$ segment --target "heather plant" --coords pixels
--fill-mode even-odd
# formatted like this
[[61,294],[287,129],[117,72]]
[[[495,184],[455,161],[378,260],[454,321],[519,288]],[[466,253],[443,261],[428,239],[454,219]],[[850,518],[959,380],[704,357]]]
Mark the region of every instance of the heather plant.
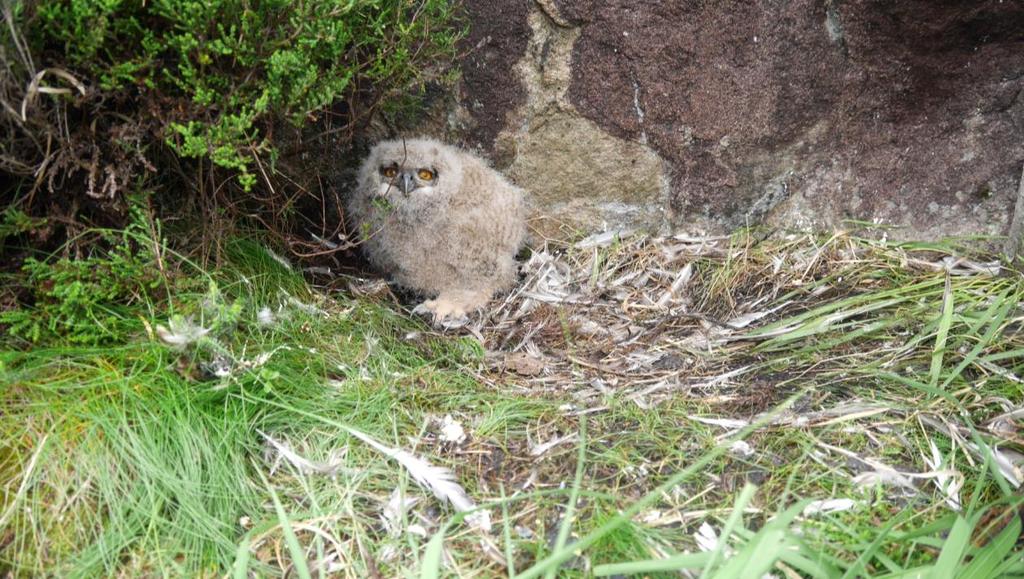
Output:
[[125,229],[116,231],[106,230],[89,233],[95,240],[93,253],[74,259],[68,256],[49,258],[28,257],[25,261],[20,275],[15,277],[15,284],[21,286],[22,304],[0,311],[0,331],[6,331],[10,337],[37,344],[47,344],[59,341],[74,344],[93,346],[104,344],[143,329],[138,317],[129,312],[166,294],[162,290],[163,279],[154,265],[156,258],[154,240],[141,241],[149,230],[144,223],[145,217],[138,208],[133,208],[131,221]]
[[193,185],[186,196],[204,188],[203,180],[215,173],[218,191],[227,176],[245,192],[252,191],[257,176],[271,190],[282,133],[328,119],[337,138],[349,139],[355,133],[336,129],[360,125],[391,103],[400,106],[432,79],[450,78],[447,67],[461,33],[456,22],[457,3],[450,0],[326,0],[288,1],[202,0],[5,0],[4,15],[12,24],[0,38],[5,61],[0,70],[0,100],[25,118],[4,117],[1,121],[0,170],[22,177],[21,185],[4,192],[11,201],[40,200],[39,188],[67,198],[73,193],[94,205],[123,207],[124,193],[144,187]]

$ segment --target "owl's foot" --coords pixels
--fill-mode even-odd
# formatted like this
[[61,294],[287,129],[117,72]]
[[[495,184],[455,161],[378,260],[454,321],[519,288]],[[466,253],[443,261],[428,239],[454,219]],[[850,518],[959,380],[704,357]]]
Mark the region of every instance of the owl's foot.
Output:
[[479,291],[462,290],[460,291],[442,292],[438,297],[432,300],[428,300],[419,305],[415,310],[425,313],[431,313],[434,324],[447,324],[464,318],[470,313],[485,306],[490,298],[489,292]]

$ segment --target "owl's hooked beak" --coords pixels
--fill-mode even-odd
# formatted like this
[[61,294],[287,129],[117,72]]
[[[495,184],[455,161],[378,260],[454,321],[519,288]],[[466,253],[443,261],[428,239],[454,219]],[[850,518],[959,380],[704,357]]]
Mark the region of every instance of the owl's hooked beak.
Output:
[[416,184],[413,179],[411,174],[403,172],[400,176],[399,187],[404,195],[408,196],[411,191],[416,188]]

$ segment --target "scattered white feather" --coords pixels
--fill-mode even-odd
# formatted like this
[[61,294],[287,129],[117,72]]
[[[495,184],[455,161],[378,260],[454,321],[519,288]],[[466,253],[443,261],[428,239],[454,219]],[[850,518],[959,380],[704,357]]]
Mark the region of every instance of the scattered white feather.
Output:
[[956,427],[923,417],[922,422],[956,440],[973,455],[981,460],[986,460],[987,450],[991,452],[1000,473],[1006,480],[1016,488],[1020,488],[1024,483],[1024,454],[1008,448],[1000,448],[994,445],[981,448],[976,444],[964,439],[964,429]]
[[921,473],[900,471],[876,459],[868,457],[861,457],[852,452],[829,445],[823,444],[821,446],[856,459],[865,464],[871,469],[860,474],[853,478],[853,482],[859,487],[864,487],[882,485],[896,486],[906,490],[911,495],[919,493],[915,480],[937,479],[941,477],[951,477],[956,475],[955,471],[945,470],[935,470]]
[[852,479],[856,486],[862,488],[872,486],[885,485],[901,487],[912,495],[917,493],[917,488],[913,479],[926,479],[938,476],[936,472],[920,473],[901,472],[875,458],[863,456],[843,448],[819,442],[820,447],[855,460],[871,469],[859,474]]
[[641,480],[645,479],[649,476],[650,472],[646,464],[642,463],[638,465],[630,464],[623,467],[622,472],[633,480]]
[[465,431],[462,425],[450,415],[446,415],[443,419],[441,425],[440,440],[447,443],[459,444],[466,440],[467,436]]
[[668,307],[670,303],[678,299],[682,291],[689,283],[692,278],[693,270],[692,262],[688,262],[675,277],[670,287],[659,299],[656,304],[659,308],[664,308]]
[[554,447],[560,444],[568,442],[573,442],[577,439],[578,435],[577,433],[572,433],[561,437],[557,437],[547,442],[535,445],[530,449],[529,454],[535,457],[541,456]]
[[[368,435],[351,427],[345,427],[349,433],[386,456],[400,462],[420,486],[430,491],[440,500],[449,502],[458,512],[472,511],[478,507],[475,503],[455,480],[454,473],[449,469],[433,465],[405,450],[389,447],[377,441]],[[490,517],[488,511],[478,511],[467,516],[466,520],[483,532],[490,532],[491,527]]]
[[[291,449],[287,443],[279,441],[258,430],[256,431],[276,450],[279,455],[290,463],[301,472],[306,473],[313,473],[331,476],[335,476],[343,469],[342,464],[342,459],[335,455],[329,462],[316,462],[303,457]],[[277,469],[271,468],[271,474]]]
[[790,300],[775,307],[765,310],[752,312],[738,316],[729,320],[726,324],[734,329],[740,329],[745,328],[751,324],[791,304]]
[[230,359],[224,356],[216,356],[209,362],[202,365],[206,371],[218,378],[225,378],[232,375],[233,371],[234,365]]
[[660,520],[662,516],[662,512],[656,509],[647,512],[641,516],[641,520],[646,524],[650,525],[655,523]]
[[597,233],[589,236],[575,244],[576,248],[584,249],[601,247],[605,247],[612,244],[617,241],[628,237],[634,233],[629,229],[616,229],[608,231]]
[[286,294],[287,303],[293,307],[310,315],[315,316],[326,316],[326,312],[315,305],[307,304],[290,295]]
[[[1021,467],[1024,462],[1024,455],[1015,451],[1008,449],[1002,449],[994,446],[988,447],[991,451],[999,471],[1008,482],[1016,488],[1020,488],[1024,482],[1024,471]],[[984,453],[973,443],[968,443],[968,447],[979,457],[983,457]]]
[[573,272],[569,265],[546,251],[539,252],[535,251],[527,262],[522,267],[523,272],[527,275],[527,281],[522,285],[521,295],[529,299],[524,300],[515,316],[520,316],[533,309],[538,302],[552,303],[571,302],[579,297],[572,292],[572,282]]
[[156,326],[156,332],[162,341],[177,349],[183,349],[188,345],[199,340],[209,333],[210,329],[195,324],[190,320],[178,317],[172,317],[168,322],[168,328],[161,325]]
[[390,543],[383,546],[378,553],[378,557],[381,562],[389,563],[397,559],[399,552],[399,548],[395,543]]
[[957,511],[961,511],[961,504],[959,492],[963,484],[963,477],[959,472],[953,471],[955,474],[948,474],[944,471],[939,471],[943,462],[943,458],[940,451],[934,441],[929,439],[930,450],[931,456],[924,455],[924,460],[933,470],[941,472],[933,480],[934,483],[945,496],[945,500],[951,509]]
[[858,501],[846,498],[840,499],[830,499],[813,501],[806,506],[801,513],[805,516],[810,516],[847,511],[852,509],[858,505]]
[[689,419],[705,424],[720,427],[729,430],[735,430],[746,427],[749,423],[748,421],[735,419],[710,418],[695,416],[688,416]]
[[[410,508],[421,500],[417,497],[412,497],[404,495],[401,489],[396,487],[393,491],[389,500],[382,509],[381,516],[384,525],[390,536],[397,538],[401,536],[403,523],[407,521],[407,514]],[[412,531],[411,526],[408,530]]]
[[[1003,434],[1008,438],[1018,432],[1017,424],[1024,416],[1024,408],[1017,407],[1012,409],[989,420],[986,426],[990,432]],[[1008,405],[1012,404],[1007,401]]]
[[975,275],[998,276],[1002,270],[1002,266],[998,261],[986,262],[976,262],[963,258],[951,256],[945,256],[942,261],[942,265],[943,269],[953,275]]
[[747,441],[738,440],[733,442],[730,448],[730,452],[734,455],[745,458],[752,456],[756,453],[753,448]]
[[284,267],[289,270],[293,270],[291,263],[286,259],[268,248],[264,248],[266,252],[273,260],[277,262]]
[[772,259],[773,271],[773,275],[777,275],[781,270],[783,266],[785,261],[782,256],[773,256]]
[[855,485],[861,488],[882,485],[897,486],[903,488],[916,495],[917,489],[910,477],[903,473],[881,463],[870,464],[874,470],[866,471],[854,477],[853,481]]
[[257,320],[260,325],[266,326],[270,326],[275,324],[277,320],[273,312],[270,308],[265,306],[266,307],[261,308],[257,314]]
[[[698,547],[701,551],[712,551],[718,548],[719,539],[716,531],[708,522],[703,522],[695,534],[693,535]],[[726,547],[726,552],[731,551]]]

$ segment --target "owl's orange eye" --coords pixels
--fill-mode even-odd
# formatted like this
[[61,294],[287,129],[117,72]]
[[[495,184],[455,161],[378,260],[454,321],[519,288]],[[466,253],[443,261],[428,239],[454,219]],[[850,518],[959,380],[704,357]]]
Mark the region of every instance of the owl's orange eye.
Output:
[[432,181],[435,175],[431,170],[425,169],[420,169],[418,172],[418,176],[420,180],[427,181]]
[[390,179],[394,179],[397,175],[397,169],[394,167],[386,167],[381,169],[381,173],[385,178]]

